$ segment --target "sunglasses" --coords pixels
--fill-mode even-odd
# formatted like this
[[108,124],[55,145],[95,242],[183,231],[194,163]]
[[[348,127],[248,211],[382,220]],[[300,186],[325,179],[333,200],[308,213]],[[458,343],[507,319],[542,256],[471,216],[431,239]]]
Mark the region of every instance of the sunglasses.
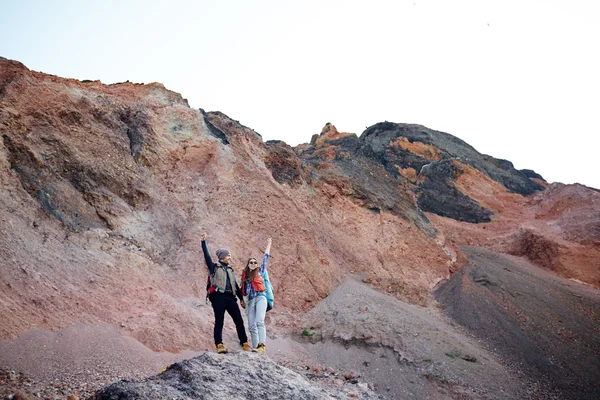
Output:
[[257,264],[257,261],[250,261],[249,264]]

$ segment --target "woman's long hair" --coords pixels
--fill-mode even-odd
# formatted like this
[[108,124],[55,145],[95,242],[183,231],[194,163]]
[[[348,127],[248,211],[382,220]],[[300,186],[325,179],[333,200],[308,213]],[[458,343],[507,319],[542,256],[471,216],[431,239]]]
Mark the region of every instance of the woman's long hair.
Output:
[[[257,274],[259,270],[258,266],[258,262],[256,258],[249,258],[248,260],[244,271],[247,279],[251,282],[253,281]],[[252,261],[253,260],[257,262],[257,266],[258,267],[253,270],[252,271],[249,267],[250,261]]]

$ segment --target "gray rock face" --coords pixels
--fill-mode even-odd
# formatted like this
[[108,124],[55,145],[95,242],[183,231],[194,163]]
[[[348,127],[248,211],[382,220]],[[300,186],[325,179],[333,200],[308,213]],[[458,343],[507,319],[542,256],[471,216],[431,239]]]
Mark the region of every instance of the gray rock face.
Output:
[[422,181],[417,191],[419,207],[424,211],[431,212],[457,220],[474,223],[489,222],[491,221],[492,212],[478,204],[475,200],[465,195],[458,190],[453,183],[452,177],[461,173],[450,159],[436,162],[432,162],[421,169],[421,175]]
[[466,167],[472,168],[505,187],[508,191],[527,196],[545,188],[529,178],[544,179],[531,170],[519,171],[508,161],[482,154],[465,142],[447,133],[435,131],[419,125],[383,122],[374,125],[365,130],[359,138],[353,134],[340,134],[334,129],[333,134],[328,133],[332,128],[328,125],[322,134],[309,145],[298,147],[298,156],[313,169],[314,178],[328,182],[345,180],[346,190],[342,192],[369,210],[381,210],[404,216],[407,220],[412,221],[426,234],[435,236],[435,230],[421,211],[431,212],[442,216],[472,223],[490,222],[493,212],[487,209],[457,187],[456,183]]
[[[432,238],[438,233],[427,218],[418,208],[413,195],[404,186],[412,186],[406,179],[400,176],[395,172],[390,173],[388,165],[369,149],[363,151],[359,139],[354,135],[348,135],[340,138],[328,139],[325,147],[318,146],[312,146],[299,151],[299,156],[304,164],[312,168],[311,175],[317,181],[321,181],[338,188],[341,193],[350,198],[357,204],[376,214],[382,212],[390,212],[396,215],[400,215],[412,222],[424,233]],[[324,147],[330,151],[323,151]]]
[[383,399],[362,385],[348,384],[337,390],[316,387],[295,372],[280,366],[264,356],[252,353],[237,352],[232,354],[220,355],[213,353],[205,353],[198,357],[171,365],[165,372],[139,382],[120,381],[97,392],[91,399],[98,400],[129,399],[245,399],[249,400],[286,399],[308,400],[317,399],[345,399],[354,397],[364,399]]
[[370,147],[374,153],[379,155],[386,163],[399,165],[403,167],[412,167],[418,170],[429,161],[423,160],[415,160],[401,155],[396,157],[388,151],[388,144],[399,137],[404,137],[411,143],[417,142],[438,147],[442,159],[457,158],[463,162],[488,175],[491,179],[500,183],[510,191],[524,195],[528,195],[545,189],[542,186],[530,180],[529,176],[534,174],[541,178],[535,171],[523,172],[515,169],[511,162],[479,153],[470,145],[458,138],[446,133],[429,129],[420,125],[400,124],[388,122],[384,122],[373,125],[363,132],[360,139],[365,145]]

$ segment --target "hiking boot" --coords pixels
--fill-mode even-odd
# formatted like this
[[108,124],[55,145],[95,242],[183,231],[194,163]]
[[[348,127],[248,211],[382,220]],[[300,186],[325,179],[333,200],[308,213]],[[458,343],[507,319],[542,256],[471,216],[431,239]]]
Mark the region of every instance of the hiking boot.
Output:
[[250,346],[248,342],[244,342],[242,345],[242,350],[245,351],[251,351],[251,350]]
[[256,349],[257,352],[261,354],[264,354],[266,351],[265,345],[263,343],[259,343]]
[[227,350],[222,343],[218,343],[216,347],[216,352],[219,353],[227,353]]

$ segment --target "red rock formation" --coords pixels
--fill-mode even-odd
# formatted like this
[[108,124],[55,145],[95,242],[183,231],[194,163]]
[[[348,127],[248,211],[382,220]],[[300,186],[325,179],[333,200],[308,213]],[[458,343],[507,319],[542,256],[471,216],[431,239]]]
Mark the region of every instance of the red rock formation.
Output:
[[[285,144],[265,144],[257,133],[222,114],[190,109],[183,97],[157,84],[141,85],[129,83],[111,85],[65,79],[31,71],[16,61],[0,60],[0,111],[2,207],[0,211],[0,284],[7,289],[0,292],[0,338],[15,338],[30,328],[55,329],[81,322],[103,321],[122,325],[122,330],[155,349],[201,348],[210,345],[212,317],[209,307],[189,307],[204,297],[205,268],[201,254],[199,232],[208,231],[211,250],[223,245],[232,249],[238,269],[249,255],[259,256],[268,235],[273,237],[271,276],[276,285],[278,311],[307,309],[324,297],[347,275],[357,275],[375,286],[412,302],[427,303],[429,290],[455,267],[447,249],[404,216],[384,211],[375,213],[351,197],[334,177],[328,181],[311,182],[310,171]],[[409,194],[403,202],[418,212]]]

